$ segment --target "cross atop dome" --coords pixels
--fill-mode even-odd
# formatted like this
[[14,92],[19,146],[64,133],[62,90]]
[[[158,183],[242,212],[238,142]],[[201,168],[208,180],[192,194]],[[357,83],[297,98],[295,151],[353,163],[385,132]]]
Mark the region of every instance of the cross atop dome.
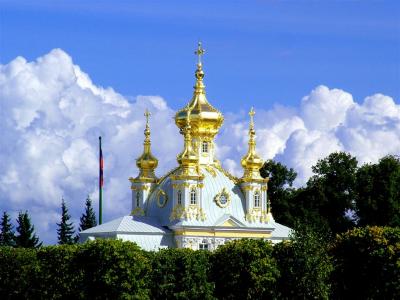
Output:
[[200,64],[202,64],[201,60],[201,56],[204,55],[205,51],[206,50],[202,48],[202,44],[199,40],[198,45],[198,47],[196,51],[194,52],[198,57],[198,64],[202,65]]

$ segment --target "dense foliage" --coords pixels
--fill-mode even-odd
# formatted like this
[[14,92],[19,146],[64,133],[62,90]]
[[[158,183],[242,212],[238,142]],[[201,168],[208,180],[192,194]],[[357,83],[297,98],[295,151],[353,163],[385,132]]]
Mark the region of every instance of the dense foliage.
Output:
[[328,252],[328,242],[330,239],[325,232],[306,224],[298,224],[295,229],[296,230],[292,237],[291,241],[285,241],[274,246],[273,254],[277,261],[280,271],[277,290],[279,299],[328,299],[331,291],[331,286],[329,278],[333,268],[332,259]]
[[253,240],[243,239],[241,240],[236,240],[218,248],[212,255],[212,279],[215,283],[215,294],[220,299],[257,299],[270,298],[274,296],[276,292],[276,281],[280,274],[278,268],[276,261],[272,254],[273,249],[272,244],[261,240]]
[[377,225],[382,226],[400,226],[400,157],[388,155],[375,164],[366,164],[359,166],[355,157],[343,152],[336,152],[323,159],[319,160],[312,168],[313,174],[304,187],[294,188],[293,183],[296,178],[296,173],[280,163],[270,160],[265,163],[259,172],[264,177],[269,177],[268,190],[268,196],[271,202],[273,214],[277,221],[292,228],[296,223],[305,220],[318,227],[326,228],[333,233],[341,233],[357,226]]
[[116,240],[98,240],[76,245],[49,246],[38,248],[16,248],[5,246],[0,247],[0,299],[265,299],[395,299],[400,297],[400,228],[374,227],[357,228],[339,235],[332,239],[307,226],[297,230],[291,241],[273,245],[268,241],[243,239],[230,242],[213,252],[184,249],[165,249],[158,252],[145,252],[133,243]]
[[335,269],[332,275],[332,283],[334,287],[334,293],[338,299],[400,299],[400,228],[380,227],[367,227],[365,228],[357,228],[338,236],[332,245],[331,253],[334,258]]

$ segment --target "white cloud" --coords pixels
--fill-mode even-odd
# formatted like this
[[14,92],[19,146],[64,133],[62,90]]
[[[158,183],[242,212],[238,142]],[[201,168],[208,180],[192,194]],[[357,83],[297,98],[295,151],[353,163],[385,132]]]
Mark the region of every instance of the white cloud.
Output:
[[[143,112],[147,107],[153,114],[151,120],[153,151],[160,161],[157,174],[161,175],[176,165],[176,155],[181,150],[182,140],[172,119],[174,112],[161,96],[138,96],[130,101],[110,88],[103,88],[94,84],[90,77],[73,64],[71,57],[60,49],[56,49],[32,62],[19,57],[5,65],[0,65],[0,126],[2,134],[0,141],[0,210],[8,210],[14,217],[19,210],[29,210],[41,238],[48,242],[56,242],[55,224],[59,219],[59,209],[61,197],[65,198],[73,216],[77,220],[82,212],[86,195],[90,193],[97,207],[98,135],[103,136],[103,150],[105,158],[105,180],[104,219],[108,220],[130,212],[130,192],[128,178],[137,174],[135,159],[142,151],[144,121]],[[255,119],[259,154],[265,159],[275,158],[292,167],[300,174],[297,184],[303,184],[311,174],[311,166],[319,159],[336,150],[349,151],[362,162],[376,161],[385,154],[400,154],[400,106],[390,97],[379,94],[368,97],[359,105],[350,94],[342,90],[319,86],[303,98],[298,108],[277,106],[269,111],[258,109]],[[241,175],[240,159],[247,151],[248,116],[244,111],[225,113],[225,122],[217,139],[216,153],[226,168],[237,176]]]

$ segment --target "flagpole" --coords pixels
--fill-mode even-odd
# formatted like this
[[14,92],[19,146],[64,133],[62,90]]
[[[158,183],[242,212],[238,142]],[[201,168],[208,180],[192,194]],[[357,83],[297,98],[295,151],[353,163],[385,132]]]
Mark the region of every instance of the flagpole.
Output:
[[102,153],[101,136],[99,136],[99,225],[103,224],[102,223],[102,211],[103,185],[103,157]]

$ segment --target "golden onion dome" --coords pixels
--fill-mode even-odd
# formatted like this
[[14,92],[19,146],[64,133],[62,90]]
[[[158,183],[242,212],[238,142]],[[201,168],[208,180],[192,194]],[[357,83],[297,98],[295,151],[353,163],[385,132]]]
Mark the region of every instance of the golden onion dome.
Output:
[[195,73],[196,81],[193,96],[190,102],[182,109],[177,112],[175,116],[175,123],[180,128],[180,132],[183,134],[189,120],[191,127],[191,133],[193,137],[202,136],[208,136],[212,138],[216,135],[224,120],[222,113],[212,106],[207,100],[205,90],[205,86],[203,82],[204,72],[202,68],[201,57],[204,53],[204,50],[201,46],[200,42],[198,48],[194,53],[198,55],[199,59]]
[[136,180],[155,180],[156,178],[155,174],[155,170],[158,165],[158,161],[156,157],[152,154],[151,149],[150,133],[149,122],[150,113],[147,109],[145,113],[146,121],[146,126],[144,132],[145,137],[144,144],[144,150],[141,156],[136,159],[136,164],[139,169],[139,174]]
[[264,162],[256,152],[256,145],[255,136],[254,121],[253,119],[255,112],[252,107],[249,113],[250,117],[249,140],[248,145],[249,145],[247,154],[241,159],[241,164],[244,170],[244,174],[241,181],[249,181],[260,180],[265,181],[261,176],[259,171],[262,166]]

